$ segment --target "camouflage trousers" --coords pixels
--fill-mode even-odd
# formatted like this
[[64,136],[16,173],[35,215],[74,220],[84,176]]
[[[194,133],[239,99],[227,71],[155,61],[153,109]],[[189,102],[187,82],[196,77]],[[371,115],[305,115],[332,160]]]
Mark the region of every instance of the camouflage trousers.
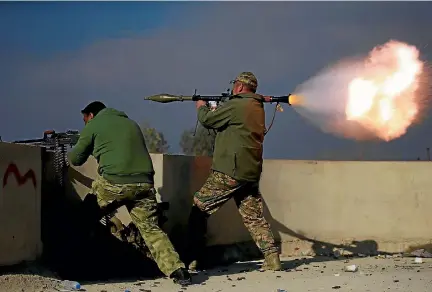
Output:
[[222,205],[232,198],[234,199],[244,224],[258,247],[264,255],[271,253],[278,252],[274,237],[269,224],[263,216],[263,204],[258,182],[248,183],[242,183],[223,173],[212,171],[210,175],[200,190],[193,195],[194,206],[207,215],[207,217],[219,210]]
[[134,224],[139,231],[152,256],[159,268],[166,276],[170,276],[174,271],[180,268],[185,268],[184,264],[180,259],[179,255],[176,251],[167,235],[161,229],[158,224],[158,214],[156,196],[156,192],[153,185],[145,183],[129,184],[113,184],[109,182],[102,177],[98,177],[92,184],[92,191],[97,197],[98,205],[102,208],[108,208],[110,204],[116,204],[116,206],[126,206]]

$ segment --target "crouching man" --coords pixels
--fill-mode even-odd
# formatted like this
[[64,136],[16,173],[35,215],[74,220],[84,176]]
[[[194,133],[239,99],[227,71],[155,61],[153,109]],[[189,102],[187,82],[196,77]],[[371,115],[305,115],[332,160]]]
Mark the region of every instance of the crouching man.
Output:
[[91,103],[81,111],[85,125],[77,143],[69,154],[69,158],[72,165],[79,166],[85,163],[90,155],[94,156],[99,164],[98,171],[99,176],[92,184],[92,191],[97,197],[98,204],[101,209],[108,209],[113,204],[126,207],[134,223],[139,230],[155,261],[162,272],[176,283],[183,285],[191,285],[191,277],[169,239],[158,225],[158,214],[156,196],[156,192],[154,188],[154,168],[143,135],[138,125],[123,112],[111,108],[107,108],[103,103],[96,101]]

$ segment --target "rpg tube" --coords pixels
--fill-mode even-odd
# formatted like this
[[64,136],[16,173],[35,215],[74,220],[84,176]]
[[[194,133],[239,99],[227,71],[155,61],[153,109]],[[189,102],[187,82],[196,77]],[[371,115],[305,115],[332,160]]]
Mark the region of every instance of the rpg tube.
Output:
[[[220,95],[218,96],[204,96],[200,95],[186,96],[167,94],[159,94],[147,97],[143,99],[161,103],[165,103],[183,101],[196,101],[200,100],[207,101],[219,101],[229,96]],[[274,102],[291,104],[290,100],[293,95],[290,94],[285,96],[262,96],[265,102],[272,103]]]

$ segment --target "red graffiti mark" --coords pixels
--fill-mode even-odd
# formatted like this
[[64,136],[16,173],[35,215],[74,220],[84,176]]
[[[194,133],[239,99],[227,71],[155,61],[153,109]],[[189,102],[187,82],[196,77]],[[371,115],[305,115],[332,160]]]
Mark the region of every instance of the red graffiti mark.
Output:
[[19,185],[20,186],[26,183],[28,179],[31,179],[33,183],[35,190],[37,185],[35,173],[32,169],[30,169],[26,172],[24,176],[21,175],[18,168],[14,163],[10,163],[7,168],[4,174],[3,179],[3,188],[7,185],[9,176],[13,173]]

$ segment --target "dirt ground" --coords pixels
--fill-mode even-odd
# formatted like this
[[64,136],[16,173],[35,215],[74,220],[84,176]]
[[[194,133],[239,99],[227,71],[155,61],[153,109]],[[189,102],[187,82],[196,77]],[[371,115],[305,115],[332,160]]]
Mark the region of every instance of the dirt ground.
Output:
[[[147,280],[139,279],[123,279],[109,282],[91,282],[81,283],[83,289],[80,291],[99,292],[122,292],[126,291],[135,292],[184,291],[264,291],[295,292],[318,291],[322,292],[331,291],[373,292],[378,291],[428,292],[432,291],[432,259],[423,259],[423,263],[415,263],[413,258],[391,257],[385,258],[371,257],[353,259],[287,258],[283,258],[284,271],[278,272],[259,272],[260,261],[252,262],[237,263],[227,267],[220,267],[193,275],[194,285],[183,288],[173,283],[170,279],[164,278]],[[54,274],[32,266],[26,266],[15,271],[3,272],[0,278],[0,291],[35,291],[40,292],[61,291]],[[359,269],[355,272],[347,272],[343,269],[349,265],[356,265]]]

